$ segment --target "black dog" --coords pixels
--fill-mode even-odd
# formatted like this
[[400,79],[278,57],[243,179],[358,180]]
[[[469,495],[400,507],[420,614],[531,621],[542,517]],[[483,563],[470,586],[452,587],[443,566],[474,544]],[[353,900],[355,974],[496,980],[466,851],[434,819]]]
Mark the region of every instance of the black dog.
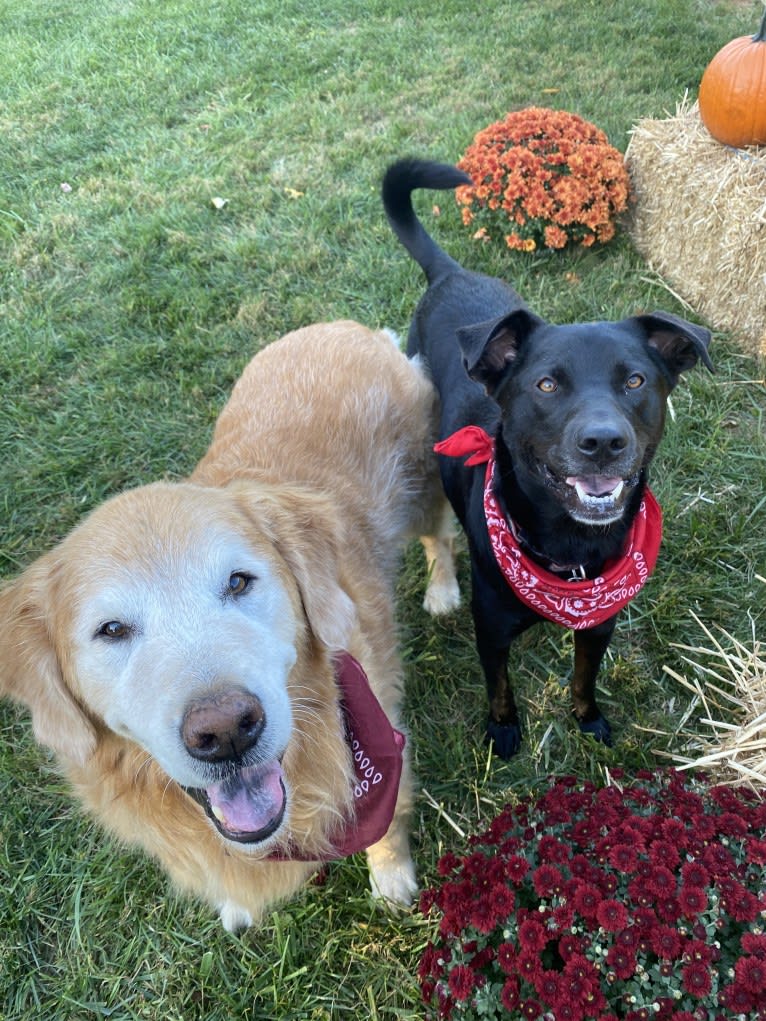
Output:
[[595,700],[595,677],[614,630],[618,609],[635,594],[652,569],[659,544],[662,516],[646,484],[647,469],[662,437],[667,398],[682,373],[701,360],[710,370],[709,331],[662,311],[619,321],[552,325],[532,313],[513,289],[498,279],[466,271],[433,241],[414,214],[410,195],[415,188],[450,189],[472,181],[454,166],[406,159],[389,167],[381,187],[384,207],[395,234],[424,271],[429,285],[414,314],[407,351],[424,359],[441,397],[440,437],[452,439],[438,446],[444,490],[468,537],[472,575],[472,608],[478,652],[487,684],[490,708],[487,734],[497,754],[506,760],[519,749],[521,734],[517,710],[507,673],[510,641],[545,617],[575,629],[575,651],[572,690],[574,714],[582,731],[610,744],[610,728]]

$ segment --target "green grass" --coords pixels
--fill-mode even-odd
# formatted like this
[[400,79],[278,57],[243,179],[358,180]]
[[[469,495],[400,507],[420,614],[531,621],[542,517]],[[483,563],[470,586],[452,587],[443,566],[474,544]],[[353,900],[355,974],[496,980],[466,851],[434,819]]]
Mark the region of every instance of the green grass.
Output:
[[[577,3],[440,0],[212,1],[4,0],[0,25],[0,573],[11,576],[54,543],[95,503],[125,487],[189,472],[207,445],[212,424],[234,380],[254,351],[294,326],[346,316],[404,331],[423,283],[385,224],[377,192],[387,162],[411,153],[456,161],[477,130],[515,106],[534,103],[573,110],[596,122],[622,150],[637,119],[671,112],[724,41],[756,28],[760,4],[701,0],[581,0]],[[43,1021],[406,1018],[421,1017],[415,970],[429,927],[416,913],[392,920],[370,904],[363,858],[330,866],[325,882],[273,914],[262,930],[228,937],[206,909],[176,896],[156,869],[112,843],[78,813],[43,753],[32,745],[25,714],[5,705],[0,710],[0,1018]],[[692,373],[673,397],[676,414],[655,464],[652,481],[666,514],[666,536],[656,576],[620,622],[601,696],[617,737],[613,750],[594,747],[573,733],[563,679],[569,670],[571,635],[540,627],[519,643],[518,689],[527,724],[524,751],[510,764],[489,761],[480,739],[486,707],[467,611],[435,623],[420,608],[424,583],[421,551],[409,550],[399,588],[402,641],[408,676],[407,712],[420,788],[413,838],[418,870],[427,884],[439,853],[488,820],[503,801],[538,788],[550,772],[602,777],[607,767],[656,765],[669,748],[690,697],[661,667],[683,668],[672,642],[701,640],[688,610],[746,640],[750,610],[762,632],[766,565],[766,393],[759,368],[719,333],[712,348],[718,374]],[[429,218],[434,196],[421,196],[418,207],[441,242],[466,265],[513,279],[535,309],[552,320],[614,318],[657,307],[683,312],[622,236],[601,252],[526,257],[475,247],[447,195],[439,219]]]

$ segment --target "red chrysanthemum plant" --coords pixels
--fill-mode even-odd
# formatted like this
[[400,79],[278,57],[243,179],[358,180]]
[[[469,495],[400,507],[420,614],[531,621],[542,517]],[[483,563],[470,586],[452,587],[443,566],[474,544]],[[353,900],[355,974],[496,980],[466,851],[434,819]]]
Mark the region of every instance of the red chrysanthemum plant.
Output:
[[504,809],[462,857],[448,852],[439,862],[440,884],[422,894],[421,910],[439,924],[420,961],[419,978],[431,1019],[542,1019],[546,1021],[643,1021],[766,1020],[766,801],[750,790],[710,786],[703,778],[663,771],[640,774],[632,784],[615,773],[609,786],[580,785],[571,778],[554,780],[545,796]]
[[477,239],[503,239],[508,248],[529,251],[565,248],[569,243],[587,247],[614,237],[617,217],[626,209],[629,196],[629,178],[622,154],[609,143],[605,133],[576,114],[532,106],[512,113],[479,132],[457,165],[473,179],[473,186],[461,186],[455,191],[465,224],[471,226]]

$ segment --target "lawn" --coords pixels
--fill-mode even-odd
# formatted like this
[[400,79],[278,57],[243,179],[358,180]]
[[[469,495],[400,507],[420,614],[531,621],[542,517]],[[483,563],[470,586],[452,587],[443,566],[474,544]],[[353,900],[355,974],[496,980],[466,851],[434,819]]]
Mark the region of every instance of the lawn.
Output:
[[[707,61],[729,38],[756,30],[762,5],[740,0],[487,0],[479,6],[455,0],[302,0],[164,0],[4,0],[0,14],[0,574],[11,577],[62,537],[86,511],[113,492],[160,478],[182,478],[202,455],[231,385],[253,353],[292,327],[345,316],[405,332],[423,280],[386,225],[378,195],[381,175],[391,160],[411,153],[455,162],[479,129],[514,107],[535,103],[573,111],[595,122],[623,152],[636,121],[672,112],[687,90],[694,96]],[[612,750],[594,746],[575,733],[567,708],[571,635],[547,626],[526,635],[519,646],[518,686],[526,727],[523,752],[509,764],[489,759],[481,738],[486,703],[467,610],[436,623],[421,610],[424,582],[421,550],[408,550],[399,589],[408,721],[420,792],[412,840],[421,881],[428,885],[442,850],[457,849],[508,800],[541,787],[551,773],[601,779],[610,767],[655,767],[682,746],[676,730],[702,727],[688,690],[663,669],[688,670],[677,645],[706,639],[692,615],[745,641],[766,617],[766,392],[762,367],[740,353],[735,339],[716,333],[711,349],[717,373],[691,372],[673,396],[674,411],[651,476],[667,522],[661,559],[652,581],[621,619],[599,695],[617,735]],[[25,713],[3,703],[0,713],[0,1019],[150,1021],[421,1018],[416,967],[430,929],[416,911],[393,919],[371,904],[363,856],[330,867],[324,882],[272,914],[263,929],[227,936],[208,909],[176,896],[153,865],[114,844],[76,810],[45,752],[33,745]],[[653,308],[688,314],[622,235],[600,251],[514,255],[471,240],[449,195],[422,195],[417,208],[441,243],[466,266],[512,279],[534,309],[552,321],[615,319]]]

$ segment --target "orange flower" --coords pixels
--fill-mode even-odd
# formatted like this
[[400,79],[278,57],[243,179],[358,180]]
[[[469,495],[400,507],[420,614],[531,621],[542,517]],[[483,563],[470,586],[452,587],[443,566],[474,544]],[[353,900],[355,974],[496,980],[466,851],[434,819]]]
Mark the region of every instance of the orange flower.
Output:
[[464,224],[472,226],[476,235],[502,237],[509,248],[531,252],[542,246],[558,250],[570,242],[589,247],[597,241],[604,243],[615,234],[615,219],[626,208],[629,197],[629,181],[622,155],[608,143],[605,133],[576,114],[534,107],[512,113],[478,132],[458,164],[476,183],[456,189],[456,199],[461,206]]
[[508,248],[523,251],[534,251],[536,247],[536,242],[531,238],[525,239],[515,232],[505,236],[505,242]]
[[559,227],[554,225],[548,225],[544,231],[544,237],[546,246],[552,249],[559,249],[565,247],[569,239],[565,231]]

